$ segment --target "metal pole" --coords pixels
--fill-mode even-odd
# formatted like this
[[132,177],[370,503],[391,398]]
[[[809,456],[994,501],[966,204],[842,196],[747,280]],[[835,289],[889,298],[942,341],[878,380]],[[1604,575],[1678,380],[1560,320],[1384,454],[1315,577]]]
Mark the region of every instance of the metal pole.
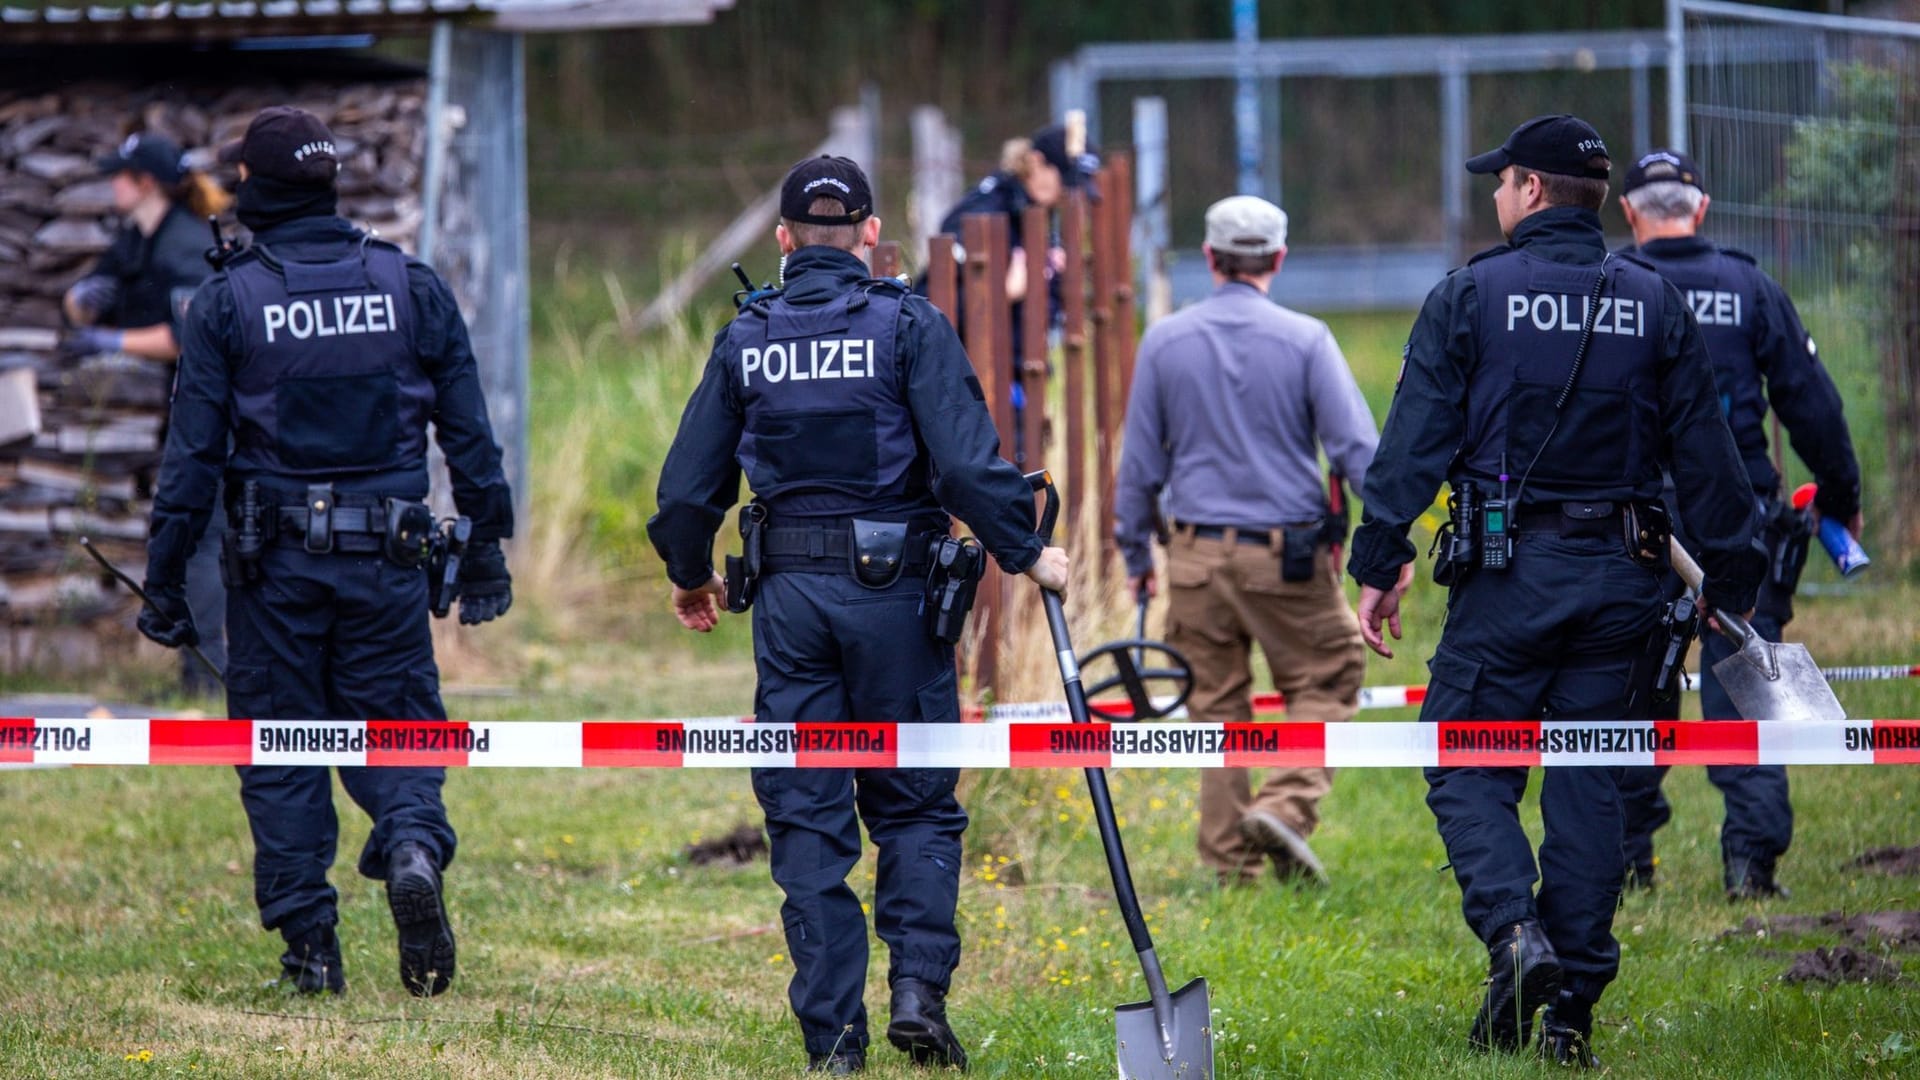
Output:
[[1456,62],[1447,68],[1440,78],[1442,209],[1443,225],[1448,264],[1455,267],[1463,260],[1468,216],[1466,187],[1467,175],[1463,167],[1468,155],[1468,132],[1469,84],[1465,69]]
[[1631,51],[1632,57],[1629,70],[1632,134],[1632,145],[1628,150],[1635,158],[1647,152],[1652,146],[1650,110],[1650,84],[1648,66],[1648,51],[1644,45],[1635,45]]
[[1282,148],[1283,131],[1282,119],[1283,84],[1279,76],[1264,80],[1267,88],[1263,105],[1262,141],[1264,156],[1263,179],[1267,198],[1276,205],[1284,206],[1282,169],[1284,156]]
[[1684,0],[1667,0],[1666,9],[1668,120],[1668,139],[1670,147],[1678,152],[1687,152],[1689,141],[1687,110],[1687,63],[1685,49]]
[[860,84],[859,103],[864,128],[860,164],[868,175],[871,197],[876,208],[882,207],[880,164],[882,123],[881,107],[882,97],[879,85],[871,80]]
[[1148,322],[1155,321],[1171,312],[1171,285],[1166,263],[1170,240],[1168,181],[1169,169],[1167,104],[1162,97],[1142,97],[1134,100],[1134,144],[1138,157],[1137,193],[1136,202],[1139,209],[1137,246],[1140,252],[1141,274]]
[[417,256],[423,262],[431,264],[436,242],[446,156],[450,139],[446,111],[451,64],[451,44],[452,24],[449,19],[435,21],[431,35],[427,113],[427,142],[422,184],[422,220],[417,239]]
[[1233,0],[1233,18],[1236,70],[1235,122],[1238,168],[1238,190],[1239,194],[1256,195],[1262,194],[1261,146],[1262,124],[1256,61],[1256,51],[1259,43],[1258,0]]

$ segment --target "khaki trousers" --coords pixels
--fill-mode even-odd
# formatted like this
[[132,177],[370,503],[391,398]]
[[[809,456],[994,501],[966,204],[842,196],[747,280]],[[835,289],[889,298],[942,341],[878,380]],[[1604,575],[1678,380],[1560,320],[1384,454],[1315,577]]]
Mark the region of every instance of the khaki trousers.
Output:
[[[1346,721],[1355,714],[1365,670],[1365,653],[1357,619],[1337,582],[1326,547],[1316,554],[1314,578],[1301,583],[1281,580],[1278,530],[1264,546],[1240,542],[1237,536],[1206,540],[1184,529],[1171,539],[1168,570],[1170,606],[1167,640],[1194,665],[1194,687],[1187,707],[1194,722],[1246,722],[1252,719],[1250,648],[1257,641],[1269,664],[1275,686],[1286,698],[1289,719],[1318,722]],[[1269,770],[1257,795],[1250,792],[1250,769],[1227,768],[1202,770],[1198,848],[1202,861],[1225,878],[1256,876],[1263,853],[1250,848],[1239,832],[1240,819],[1253,807],[1273,814],[1305,837],[1319,824],[1318,801],[1331,789],[1331,770],[1323,768],[1277,768]]]

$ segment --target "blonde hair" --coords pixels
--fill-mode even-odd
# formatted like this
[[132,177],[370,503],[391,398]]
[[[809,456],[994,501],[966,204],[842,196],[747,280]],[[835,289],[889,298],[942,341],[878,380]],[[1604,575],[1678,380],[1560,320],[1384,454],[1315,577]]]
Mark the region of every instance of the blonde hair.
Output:
[[1031,173],[1032,167],[1030,154],[1035,149],[1031,139],[1024,137],[1007,140],[1003,145],[1000,163],[1001,170],[1010,173],[1023,180]]
[[232,203],[232,198],[212,176],[205,172],[197,170],[188,170],[182,180],[170,189],[169,196],[177,203],[183,203],[198,217],[220,216]]

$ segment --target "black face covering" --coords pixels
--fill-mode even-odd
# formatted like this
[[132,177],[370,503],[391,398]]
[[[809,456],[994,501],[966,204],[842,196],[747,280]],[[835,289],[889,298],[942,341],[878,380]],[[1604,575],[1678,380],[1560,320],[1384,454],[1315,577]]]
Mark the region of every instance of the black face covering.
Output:
[[292,184],[255,174],[239,184],[236,194],[236,215],[241,224],[255,232],[298,218],[317,216],[329,216],[335,213],[337,198],[332,185],[322,186]]

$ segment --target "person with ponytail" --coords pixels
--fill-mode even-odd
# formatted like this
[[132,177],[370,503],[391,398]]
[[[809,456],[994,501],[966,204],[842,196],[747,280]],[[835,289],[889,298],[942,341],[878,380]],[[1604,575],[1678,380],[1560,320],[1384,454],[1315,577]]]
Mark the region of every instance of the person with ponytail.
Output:
[[125,223],[92,271],[68,289],[62,305],[71,327],[63,339],[63,349],[73,356],[115,351],[151,360],[172,361],[180,354],[175,328],[193,291],[211,272],[204,256],[209,241],[204,218],[223,212],[231,200],[212,177],[187,166],[180,146],[154,131],[130,134],[115,151],[99,160],[102,175],[112,177],[113,208]]
[[[117,352],[157,362],[173,362],[179,354],[177,331],[190,297],[211,271],[205,256],[209,241],[205,218],[225,211],[231,200],[214,179],[187,166],[179,144],[156,132],[129,134],[114,152],[98,160],[102,175],[110,177],[114,210],[125,222],[92,271],[69,288],[62,303],[71,327],[62,338],[62,352],[73,357]],[[218,562],[222,524],[217,524],[195,549],[187,571],[187,599],[202,630],[202,651],[216,668],[226,668],[225,597]],[[194,697],[218,692],[216,680],[193,656],[181,654],[181,691]]]

